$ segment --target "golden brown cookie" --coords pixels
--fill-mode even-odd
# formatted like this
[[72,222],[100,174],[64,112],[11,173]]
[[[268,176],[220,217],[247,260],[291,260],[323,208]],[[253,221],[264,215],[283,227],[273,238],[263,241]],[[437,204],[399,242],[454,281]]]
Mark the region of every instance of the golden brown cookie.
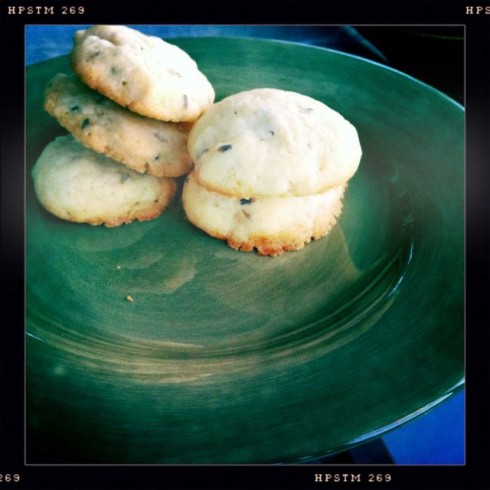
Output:
[[195,61],[183,50],[154,36],[149,36],[125,26],[97,25],[85,30],[77,31],[71,56],[72,67],[86,84],[123,106],[142,115],[165,121],[195,121],[214,101],[215,93],[211,83],[199,69]]
[[58,217],[68,221],[113,227],[136,220],[143,221],[158,217],[166,208],[176,191],[176,185],[172,180],[138,173],[82,145],[71,134],[57,138],[47,145],[33,167],[32,173],[36,194],[40,202],[46,210]]
[[188,148],[195,165],[195,178],[200,184],[218,192],[240,197],[257,196],[302,196],[320,192],[344,183],[355,174],[361,158],[361,148],[356,128],[341,115],[318,100],[295,92],[264,88],[241,92],[230,96],[213,105],[194,125],[189,136]]
[[305,196],[289,196],[285,197],[275,196],[240,198],[209,190],[199,184],[191,174],[186,180],[183,190],[183,203],[185,212],[190,222],[213,237],[224,240],[232,248],[244,251],[251,251],[256,249],[259,254],[274,256],[279,255],[286,251],[299,250],[312,240],[325,236],[336,222],[342,208],[342,200],[347,184],[342,184],[322,193]]
[[189,124],[165,122],[141,116],[122,107],[83,84],[76,76],[58,74],[48,83],[45,93],[45,109],[81,142],[90,148],[128,166],[140,173],[146,172],[159,177],[177,177],[188,173],[192,167],[192,161],[186,147],[189,129]]

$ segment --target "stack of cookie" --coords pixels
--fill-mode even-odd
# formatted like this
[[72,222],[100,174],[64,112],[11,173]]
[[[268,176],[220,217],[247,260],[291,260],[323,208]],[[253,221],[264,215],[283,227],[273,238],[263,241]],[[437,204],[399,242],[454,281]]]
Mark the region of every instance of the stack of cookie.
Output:
[[95,26],[76,33],[71,58],[75,75],[58,74],[49,83],[45,93],[45,108],[70,133],[49,144],[36,162],[33,172],[37,197],[47,210],[65,220],[110,226],[155,218],[162,213],[176,192],[175,178],[188,174],[182,193],[182,202],[189,221],[210,235],[223,240],[234,249],[275,256],[289,250],[299,250],[312,240],[326,236],[341,214],[343,197],[349,180],[357,170],[362,153],[357,131],[344,117],[318,100],[299,93],[271,88],[259,88],[231,95],[216,103],[214,88],[189,55],[176,46],[124,26]]
[[341,212],[344,193],[360,162],[362,152],[356,129],[340,114],[319,101],[304,95],[284,90],[262,88],[234,94],[213,105],[195,124],[189,134],[188,149],[194,162],[194,168],[187,178],[183,190],[183,205],[188,218],[193,224],[212,236],[226,241],[230,247],[244,251],[256,249],[259,254],[273,256],[281,254],[285,251],[301,249],[312,240],[325,236],[333,226]]
[[176,192],[175,178],[189,173],[194,163],[186,148],[190,128],[195,120],[212,105],[215,95],[213,87],[191,57],[181,49],[156,37],[146,35],[124,26],[95,26],[76,33],[71,58],[75,75],[57,74],[48,85],[45,94],[45,108],[70,134],[58,138],[47,146],[34,166],[33,175],[37,197],[46,209],[62,219],[99,225],[115,226],[135,220],[147,220],[160,216]]

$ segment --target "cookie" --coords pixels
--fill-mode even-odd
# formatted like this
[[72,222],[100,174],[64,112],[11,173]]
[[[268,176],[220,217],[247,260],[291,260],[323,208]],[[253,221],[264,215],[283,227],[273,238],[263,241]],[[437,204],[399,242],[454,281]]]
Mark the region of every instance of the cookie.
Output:
[[143,221],[155,218],[163,212],[174,195],[177,187],[172,180],[138,173],[102,155],[87,148],[76,140],[71,134],[57,138],[46,146],[33,167],[32,173],[36,195],[40,202],[46,210],[58,217],[68,221],[113,227],[136,220]]
[[195,165],[194,175],[196,180],[208,189],[238,197],[261,196],[301,196],[324,192],[349,180],[357,170],[362,153],[357,131],[353,125],[337,112],[319,101],[299,93],[275,89],[261,88],[234,94],[216,103],[195,123],[189,135],[188,148]]
[[165,121],[194,121],[213,103],[215,95],[212,85],[206,77],[199,69],[195,61],[183,50],[154,36],[149,36],[125,26],[97,25],[85,30],[77,31],[74,38],[74,45],[71,55],[72,67],[85,83],[117,103],[133,111],[145,116]]
[[126,109],[83,84],[76,76],[58,74],[48,83],[45,93],[45,109],[65,128],[86,146],[115,160],[141,173],[146,172],[157,177],[177,177],[188,173],[192,167],[192,160],[186,148],[189,129],[189,124],[165,122],[141,116]]
[[184,184],[182,199],[185,212],[190,222],[211,236],[226,241],[231,248],[248,252],[255,249],[260,255],[277,256],[286,251],[300,250],[313,239],[318,239],[326,235],[337,221],[342,209],[342,201],[347,184],[338,185],[324,192],[305,196],[270,196],[239,198],[213,191],[199,184],[191,172]]

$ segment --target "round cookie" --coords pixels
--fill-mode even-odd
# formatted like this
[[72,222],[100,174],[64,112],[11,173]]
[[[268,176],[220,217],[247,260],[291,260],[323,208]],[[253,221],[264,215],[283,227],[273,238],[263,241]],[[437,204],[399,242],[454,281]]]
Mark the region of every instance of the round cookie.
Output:
[[49,82],[45,91],[45,108],[49,114],[56,118],[60,124],[73,134],[77,139],[90,148],[107,156],[141,173],[145,172],[160,177],[177,177],[188,173],[192,167],[192,160],[186,148],[189,129],[188,124],[165,122],[141,116],[122,107],[83,84],[76,76],[58,74]]
[[123,106],[142,115],[166,121],[194,121],[213,103],[215,95],[214,89],[208,79],[199,69],[195,61],[183,50],[154,36],[148,36],[136,30],[123,26],[98,25],[85,30],[77,31],[74,38],[74,45],[71,55],[72,67],[86,84]]
[[276,256],[288,251],[301,249],[312,240],[325,236],[336,222],[342,208],[342,200],[347,184],[341,184],[324,192],[307,196],[290,196],[286,197],[272,196],[248,198],[239,198],[212,191],[199,184],[191,173],[186,179],[183,190],[183,206],[189,221],[208,234],[219,239],[226,240],[229,247],[243,251],[251,251],[255,248],[260,255]]
[[238,197],[259,196],[303,196],[321,192],[346,182],[357,170],[362,154],[357,131],[344,117],[321,102],[299,93],[276,89],[262,88],[238,93],[230,96],[213,105],[194,125],[189,135],[188,148],[195,165],[194,171],[196,180],[208,189]]
[[57,138],[46,146],[34,166],[32,172],[36,195],[45,209],[56,216],[64,220],[95,225],[116,226],[136,220],[143,221],[155,218],[164,211],[176,191],[176,184],[171,180],[138,173],[108,158],[85,147],[70,135]]

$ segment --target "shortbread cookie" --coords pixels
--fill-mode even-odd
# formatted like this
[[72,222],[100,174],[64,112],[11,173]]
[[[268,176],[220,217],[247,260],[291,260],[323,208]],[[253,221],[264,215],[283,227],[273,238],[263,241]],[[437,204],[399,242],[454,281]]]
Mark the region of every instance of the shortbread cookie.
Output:
[[194,161],[196,180],[208,189],[238,197],[259,196],[303,196],[321,192],[344,183],[356,173],[361,157],[361,148],[356,128],[341,115],[321,102],[301,94],[283,90],[262,88],[238,93],[230,96],[213,105],[194,125],[189,136],[188,149]]
[[81,142],[90,148],[128,166],[141,173],[145,172],[160,177],[177,177],[188,173],[192,167],[192,160],[186,148],[189,129],[189,123],[178,123],[164,122],[141,116],[122,107],[85,85],[75,76],[58,74],[49,82],[45,92],[45,109]]
[[256,249],[259,254],[275,256],[287,251],[302,249],[309,241],[325,236],[336,222],[342,208],[342,200],[347,184],[342,184],[322,193],[305,196],[293,196],[283,197],[275,196],[240,198],[234,197],[209,190],[199,184],[191,173],[187,178],[183,190],[183,203],[186,214],[190,222],[213,237],[224,240],[232,248],[245,251]]
[[123,106],[142,115],[166,121],[194,121],[213,103],[215,95],[214,89],[208,79],[199,69],[195,61],[183,50],[154,36],[149,36],[125,26],[98,25],[85,30],[77,31],[74,40],[74,47],[71,54],[72,66],[86,84]]
[[103,224],[109,227],[116,226],[136,220],[143,221],[155,218],[162,213],[174,195],[177,185],[171,180],[138,173],[102,155],[87,148],[76,140],[71,134],[57,138],[46,146],[36,163],[32,172],[37,197],[46,210],[64,220],[95,225]]

